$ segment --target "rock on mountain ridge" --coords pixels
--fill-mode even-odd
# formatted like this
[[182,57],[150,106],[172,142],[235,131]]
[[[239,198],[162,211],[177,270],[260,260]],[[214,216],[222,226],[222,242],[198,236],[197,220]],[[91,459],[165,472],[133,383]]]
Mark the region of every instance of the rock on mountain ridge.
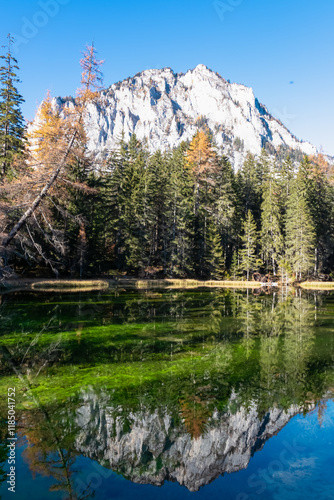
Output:
[[[216,73],[201,64],[184,74],[176,74],[169,68],[158,70],[147,70],[123,81],[114,84],[100,93],[98,101],[88,106],[85,124],[89,140],[88,149],[98,154],[117,148],[122,135],[127,141],[134,132],[140,140],[145,140],[150,151],[177,147],[182,141],[191,140],[199,126],[205,125],[209,127],[221,152],[230,158],[235,167],[239,167],[248,152],[258,156],[266,144],[275,149],[281,146],[298,150],[305,154],[317,154],[317,148],[310,143],[300,141],[256,99],[252,89],[243,85],[229,82]],[[55,106],[73,105],[70,100],[57,97],[54,102]]]

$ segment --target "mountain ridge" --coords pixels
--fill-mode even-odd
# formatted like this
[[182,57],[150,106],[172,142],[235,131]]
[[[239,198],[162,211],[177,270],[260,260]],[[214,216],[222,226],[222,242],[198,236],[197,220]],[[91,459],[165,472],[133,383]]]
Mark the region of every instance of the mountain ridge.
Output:
[[[248,152],[258,156],[264,146],[271,154],[281,147],[304,154],[315,155],[319,152],[310,142],[298,140],[280,121],[270,114],[266,106],[255,97],[253,89],[241,84],[231,83],[203,64],[199,65],[185,73],[176,73],[170,68],[146,70],[126,79],[113,84],[101,91],[97,102],[88,104],[85,122],[88,139],[88,150],[100,155],[107,151],[116,149],[122,136],[127,141],[134,132],[139,140],[145,141],[150,151],[171,149],[178,146],[181,142],[190,140],[199,128],[205,126],[210,130],[220,153],[228,157],[236,169],[241,166]],[[55,107],[74,106],[74,99],[57,97],[53,99]]]

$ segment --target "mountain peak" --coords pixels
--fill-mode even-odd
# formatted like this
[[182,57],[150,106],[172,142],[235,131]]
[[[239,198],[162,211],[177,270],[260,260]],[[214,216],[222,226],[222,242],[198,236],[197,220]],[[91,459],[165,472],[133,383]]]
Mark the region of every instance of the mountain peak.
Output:
[[248,152],[258,156],[264,146],[271,154],[280,147],[290,153],[294,149],[296,159],[301,159],[304,154],[317,154],[317,149],[309,143],[297,140],[280,121],[275,119],[255,97],[252,89],[243,85],[235,84],[228,85],[225,79],[203,64],[199,64],[193,70],[183,73],[175,74],[171,68],[146,70],[122,82],[114,83],[107,91],[102,92],[98,103],[89,105],[89,112],[86,117],[85,124],[89,139],[89,150],[98,154],[105,154],[105,150],[116,149],[122,136],[127,140],[135,133],[140,140],[145,140],[150,150],[164,150],[176,147],[184,141],[190,141],[200,125],[210,129],[220,153],[228,157],[236,169],[240,167]]
[[202,64],[198,64],[194,69],[194,71],[206,72],[207,71],[211,73],[212,73],[212,69],[211,71],[206,65]]

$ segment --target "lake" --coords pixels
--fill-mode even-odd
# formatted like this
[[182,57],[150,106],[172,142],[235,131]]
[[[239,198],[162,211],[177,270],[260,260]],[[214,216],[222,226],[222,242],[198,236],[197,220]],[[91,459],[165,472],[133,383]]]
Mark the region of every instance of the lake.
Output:
[[[260,292],[215,289],[177,290],[135,290],[115,288],[100,292],[56,293],[18,292],[0,296],[0,378],[1,401],[0,412],[0,497],[22,499],[158,499],[225,500],[276,499],[334,499],[334,293],[290,291],[267,294]],[[8,389],[15,391],[16,440],[12,440],[8,428]],[[8,443],[15,444],[15,495],[8,490],[10,450]]]

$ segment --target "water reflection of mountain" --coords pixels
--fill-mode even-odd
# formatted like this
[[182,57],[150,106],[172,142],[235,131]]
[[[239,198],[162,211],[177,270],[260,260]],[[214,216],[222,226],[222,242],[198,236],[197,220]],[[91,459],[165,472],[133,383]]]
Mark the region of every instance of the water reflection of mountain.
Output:
[[[136,483],[161,486],[165,480],[175,481],[192,491],[196,491],[222,474],[236,472],[247,467],[252,454],[261,449],[266,441],[281,430],[295,414],[301,411],[295,404],[285,411],[278,408],[272,408],[260,416],[255,404],[251,404],[249,408],[241,407],[234,412],[220,413],[216,410],[206,423],[204,433],[195,438],[189,433],[185,422],[175,425],[173,417],[161,411],[151,412],[144,410],[128,415],[126,425],[120,409],[101,407],[98,397],[92,392],[87,392],[84,397],[85,401],[78,410],[76,422],[79,432],[76,437],[75,447],[78,452],[93,459],[114,470]],[[228,406],[232,409],[237,398],[233,395]]]
[[[29,296],[8,298],[1,310],[0,371],[3,391],[14,384],[17,388],[17,411],[23,422],[21,432],[27,445],[22,455],[31,472],[54,478],[56,488],[69,492],[69,498],[89,498],[88,494],[78,497],[72,492],[77,473],[72,466],[79,454],[89,457],[135,482],[161,485],[164,480],[177,481],[193,492],[222,474],[237,471],[247,467],[250,457],[296,413],[305,412],[317,405],[334,385],[334,349],[332,301],[321,294],[255,297],[251,294],[228,291],[176,292],[165,293],[125,293],[66,298],[56,295],[52,300]],[[2,458],[0,449],[0,483]]]

